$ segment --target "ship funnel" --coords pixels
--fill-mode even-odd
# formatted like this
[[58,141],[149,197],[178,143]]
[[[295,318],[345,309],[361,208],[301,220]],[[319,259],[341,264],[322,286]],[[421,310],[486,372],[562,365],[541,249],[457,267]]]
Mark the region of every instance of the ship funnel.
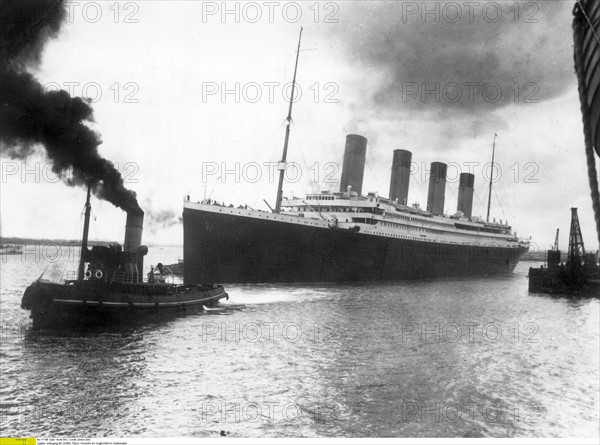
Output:
[[471,218],[472,214],[472,210],[474,187],[474,182],[475,176],[470,173],[461,173],[460,175],[458,197],[457,210],[462,212],[466,218]]
[[427,210],[433,214],[442,215],[444,210],[445,192],[446,181],[447,165],[440,162],[432,162],[430,168],[430,177],[427,202]]
[[340,192],[345,192],[350,185],[354,191],[360,196],[362,191],[362,187],[366,155],[367,139],[360,135],[350,134],[346,136],[346,141],[340,186]]
[[142,235],[143,230],[144,212],[140,210],[139,212],[128,212],[127,216],[123,249],[124,253],[125,269],[131,280],[135,282],[143,282],[143,267],[144,257],[148,251],[147,247],[141,245]]
[[409,186],[409,182],[411,170],[412,153],[406,150],[398,149],[393,151],[393,158],[390,185],[389,198],[393,201],[397,199],[399,204],[407,205],[407,201]]
[[141,245],[142,236],[143,228],[144,214],[143,211],[139,213],[129,212],[127,214],[124,243],[123,250],[130,252],[137,252],[137,250]]

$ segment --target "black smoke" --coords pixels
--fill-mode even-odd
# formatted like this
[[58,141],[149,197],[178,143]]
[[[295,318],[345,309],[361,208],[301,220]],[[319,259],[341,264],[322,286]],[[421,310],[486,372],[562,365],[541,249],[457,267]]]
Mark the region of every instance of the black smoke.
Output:
[[53,164],[53,170],[70,185],[91,186],[95,195],[110,202],[126,211],[141,212],[134,192],[125,188],[122,176],[111,162],[99,155],[98,148],[102,142],[98,134],[87,126],[93,121],[93,110],[88,101],[78,97],[72,97],[65,91],[55,91],[45,92],[30,70],[39,64],[44,45],[48,40],[56,37],[66,16],[66,9],[63,0],[0,0],[0,152],[14,159],[24,159],[42,145]]

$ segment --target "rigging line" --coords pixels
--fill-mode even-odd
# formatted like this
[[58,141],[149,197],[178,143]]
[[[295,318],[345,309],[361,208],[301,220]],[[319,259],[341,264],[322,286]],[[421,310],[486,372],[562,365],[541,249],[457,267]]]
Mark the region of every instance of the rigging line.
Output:
[[595,37],[597,42],[600,44],[600,39],[595,30],[580,0],[576,0],[579,5],[582,13],[589,25],[592,32]]
[[[287,120],[285,119],[284,119],[263,144],[259,148],[253,155],[254,158],[258,158],[263,152],[267,146],[269,146],[274,138],[285,124]],[[274,159],[278,158],[276,154],[273,158]],[[275,150],[271,150],[272,152]]]
[[[422,181],[423,178],[422,173],[415,172],[414,174],[410,173],[410,186],[412,186],[412,190],[413,202],[419,202],[415,196],[415,186],[417,192],[416,194],[421,196],[425,193],[425,209],[427,202],[428,186],[427,181],[428,180]],[[410,192],[410,187],[409,188],[409,194]],[[408,199],[407,202],[408,204]]]
[[334,158],[333,164],[334,163],[336,168],[335,172],[336,178],[339,171],[339,173],[338,186],[341,181],[341,173],[343,169],[343,155],[338,155],[340,156],[334,157]]
[[[252,159],[258,159],[261,154],[262,154],[266,147],[270,145],[275,136],[276,136],[287,121],[285,118],[276,129],[272,133],[252,155]],[[206,199],[212,199],[217,183],[221,179],[217,178],[213,184],[212,188],[210,192],[206,197]],[[272,159],[276,159],[277,157],[273,155]],[[203,187],[207,186],[207,184],[203,184]]]
[[374,175],[374,172],[367,159],[365,157],[365,163],[367,166],[370,172],[370,173]]
[[[447,187],[450,191],[454,199],[453,201],[457,206],[458,200],[458,194],[455,192],[453,187]],[[449,203],[445,200],[444,207],[448,207]],[[450,210],[446,213],[448,214],[452,214],[453,213],[452,210],[448,209]],[[459,209],[455,210],[458,211],[458,210]]]
[[[575,64],[578,80],[579,88],[580,106],[583,120],[584,140],[588,179],[596,228],[596,232],[600,246],[600,194],[598,190],[598,177],[596,169],[594,152],[592,138],[592,125],[590,121],[590,111],[584,91],[587,90],[584,75],[585,68],[583,68],[584,60],[583,45],[584,32],[580,20],[576,17],[573,22],[574,40]],[[579,8],[590,25],[590,21],[585,12],[580,2],[578,1]],[[592,26],[592,32],[596,35]],[[583,67],[578,69],[579,65]]]
[[[448,186],[445,188],[449,189],[453,197],[457,199],[456,200],[458,199],[458,194],[456,192],[454,187]],[[455,183],[450,183],[453,184]]]
[[[251,206],[247,204],[247,202],[231,189],[229,187],[228,190],[229,191],[241,202],[245,205],[249,207],[249,208],[253,208]],[[235,209],[235,206],[234,207]]]
[[213,187],[207,198],[210,199],[212,199],[213,194],[216,187],[217,183],[220,179],[220,177],[216,179],[213,185]]
[[495,188],[494,189],[494,194],[497,200],[501,211],[505,220],[507,219],[503,207],[502,203],[497,192]]
[[[307,168],[309,183],[312,189],[317,189],[317,182],[313,181],[313,175],[309,172],[310,168],[308,164],[304,155],[303,145],[300,139],[299,133],[296,128],[293,119],[290,124],[293,126],[294,131],[292,134],[293,139],[298,145],[300,156],[304,167]],[[318,173],[317,176],[318,178]]]
[[92,242],[98,242],[98,225],[96,220],[97,216],[95,212],[93,207],[91,207],[90,212],[90,229],[91,229],[89,234],[88,237]]
[[[323,183],[329,191],[334,184],[339,188],[339,180],[335,180],[335,176],[340,171],[343,160],[343,155],[339,155],[334,161],[328,161],[321,165],[318,161],[316,164],[317,172],[308,172],[309,180],[311,186],[316,193],[320,192],[322,188],[318,185],[322,177],[323,179]],[[308,166],[301,143],[298,141],[300,148],[300,154],[305,165],[310,171],[312,166]],[[330,164],[334,164],[333,166],[335,170],[331,173],[324,169]],[[324,181],[325,178],[329,178],[334,175],[334,180],[326,183]],[[299,137],[300,132],[296,131],[295,130],[292,137]],[[316,177],[317,181],[312,180]],[[293,129],[296,130],[295,124]]]
[[67,258],[62,257],[60,260],[58,267],[55,271],[53,275],[54,279],[54,281],[58,281],[59,278],[63,278],[65,274],[65,272],[67,265]]
[[[366,156],[365,157],[365,163],[369,169],[370,172],[374,175],[373,169],[371,167]],[[373,146],[373,143],[371,143],[370,145],[369,143],[371,150],[369,151],[374,152],[376,149],[377,148]]]
[[[67,260],[71,258],[71,250],[76,249],[78,245],[77,243],[73,244],[71,241],[74,239],[80,240],[82,235],[81,218],[83,218],[83,214],[80,215],[80,221],[76,222],[72,222],[68,229],[63,232],[66,234],[62,236],[68,240],[66,246],[58,244],[60,257],[57,265],[56,262],[49,262],[46,266],[42,275],[52,266],[57,266],[50,269],[50,275],[54,277],[55,281],[63,275],[67,265]],[[67,254],[63,256],[63,249],[67,249]]]
[[[41,276],[43,276],[48,272],[49,276],[54,280],[51,281],[57,281],[58,278],[63,275],[63,269],[66,269],[66,260],[69,256],[68,253],[66,258],[62,258],[57,265],[56,262],[48,261],[42,272]],[[82,227],[83,211],[80,215],[80,219],[78,223],[73,222],[69,228],[69,230],[65,231],[67,239],[72,238],[71,233],[77,233],[77,239],[81,240],[82,234]],[[62,255],[62,248],[66,246],[58,245]],[[71,246],[70,241],[67,246],[70,250]],[[49,268],[53,265],[52,269]],[[74,227],[77,226],[77,229]],[[76,245],[72,247],[76,247]]]
[[[372,176],[375,188],[376,186],[377,188],[377,181],[378,177],[374,172],[368,161],[366,155],[365,157],[365,163],[369,170]],[[371,146],[371,151],[375,150],[374,149],[372,145]],[[374,190],[378,193],[379,195],[379,191],[378,190]],[[364,183],[364,178],[363,181]]]
[[478,215],[476,216],[479,216],[483,213],[481,212],[482,208],[486,205],[486,203],[482,196],[474,189],[473,191],[478,204],[477,211]]

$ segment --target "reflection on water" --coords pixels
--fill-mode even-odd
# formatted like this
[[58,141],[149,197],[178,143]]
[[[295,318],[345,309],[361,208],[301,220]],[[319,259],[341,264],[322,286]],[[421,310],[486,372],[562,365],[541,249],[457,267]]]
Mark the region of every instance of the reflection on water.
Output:
[[[2,318],[0,418],[3,435],[39,436],[219,436],[222,431],[232,436],[269,437],[291,436],[402,437],[598,436],[599,384],[599,303],[597,299],[572,299],[527,295],[526,262],[510,277],[425,281],[375,285],[229,286],[230,300],[201,314],[135,323],[126,327],[32,332],[26,312],[18,307],[24,287],[43,270],[44,264],[25,264],[10,256],[1,263],[2,280],[0,306]],[[153,258],[148,261],[167,263],[181,254],[169,247],[159,253],[168,259]]]

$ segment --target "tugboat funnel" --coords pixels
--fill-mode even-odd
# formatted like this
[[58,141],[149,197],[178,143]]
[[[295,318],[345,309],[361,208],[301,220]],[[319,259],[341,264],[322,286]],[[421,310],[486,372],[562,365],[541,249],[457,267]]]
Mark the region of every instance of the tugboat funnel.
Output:
[[124,241],[123,250],[129,252],[136,252],[141,245],[142,235],[143,230],[144,212],[140,211],[141,213],[128,212],[127,216]]
[[126,271],[134,282],[143,282],[143,260],[148,251],[147,247],[141,245],[142,235],[143,230],[144,212],[140,210],[139,212],[128,212],[127,216],[123,248],[126,265],[125,266]]

